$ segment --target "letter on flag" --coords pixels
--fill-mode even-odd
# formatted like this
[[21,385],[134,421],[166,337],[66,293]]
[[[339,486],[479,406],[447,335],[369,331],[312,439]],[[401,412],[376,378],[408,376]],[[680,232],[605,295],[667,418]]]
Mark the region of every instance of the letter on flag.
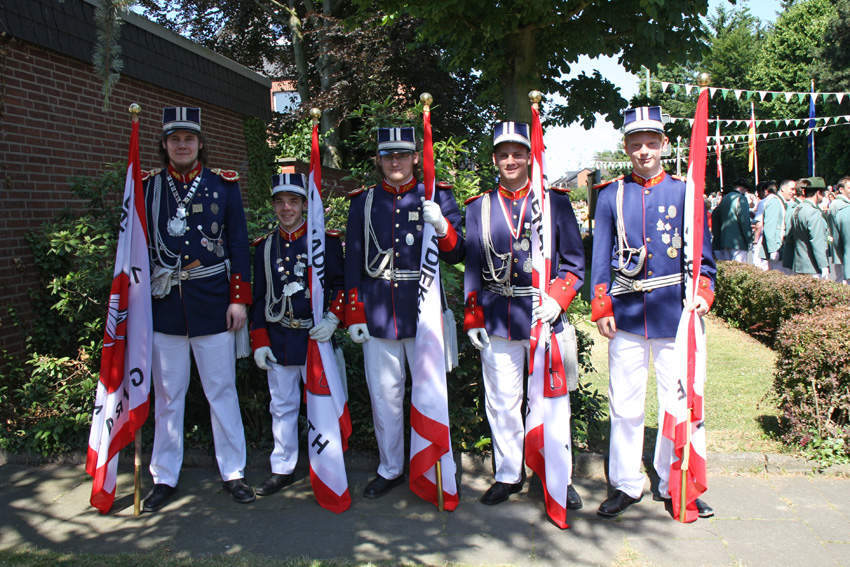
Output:
[[[423,223],[420,269],[418,313],[414,361],[412,370],[410,471],[410,489],[420,497],[438,506],[441,498],[446,510],[454,510],[458,504],[455,470],[450,438],[446,375],[446,363],[440,285],[440,274],[438,240],[435,229],[430,223]],[[424,142],[423,149],[425,197],[429,200],[436,198],[433,147],[429,107],[426,103],[424,114]],[[441,464],[442,495],[438,495],[437,466],[438,460]]]
[[[528,386],[528,413],[526,419],[526,437],[525,450],[526,462],[543,483],[547,514],[558,527],[564,529],[570,527],[566,522],[567,492],[572,470],[570,419],[571,415],[568,387],[560,351],[548,322],[537,321],[532,323],[530,342],[530,382]],[[551,214],[548,208],[543,135],[539,113],[535,103],[532,107],[531,143],[532,163],[532,285],[540,291],[535,301],[540,302],[549,289],[551,268]]]
[[[669,479],[669,487],[675,518],[680,521],[683,490],[686,509],[684,522],[694,522],[698,516],[695,500],[707,490],[706,459],[706,444],[704,424],[704,387],[706,375],[706,352],[705,331],[701,318],[693,311],[683,309],[674,345],[675,362],[671,367],[681,369],[676,385],[671,385],[664,408],[663,446],[674,452]],[[704,198],[708,104],[708,87],[701,88],[691,135],[684,215],[684,239],[685,291],[687,303],[692,303],[696,297],[702,257],[705,209]]]
[[148,416],[152,343],[152,322],[149,262],[144,198],[139,160],[138,119],[134,118],[132,128],[123,202],[123,211],[120,223],[113,280],[109,300],[99,381],[98,381],[86,462],[86,472],[94,478],[90,503],[103,514],[108,513],[114,502],[117,480],[118,457],[120,450],[129,444]]
[[[344,460],[344,455],[352,428],[345,394],[331,341],[319,342],[309,338],[307,357],[306,399],[308,423],[308,444],[311,484],[318,503],[324,508],[336,513],[344,512],[350,508],[351,501]],[[308,219],[308,239],[309,282],[314,325],[322,320],[324,307],[325,245],[324,211],[321,194],[321,164],[318,139],[318,124],[313,125],[309,182]]]

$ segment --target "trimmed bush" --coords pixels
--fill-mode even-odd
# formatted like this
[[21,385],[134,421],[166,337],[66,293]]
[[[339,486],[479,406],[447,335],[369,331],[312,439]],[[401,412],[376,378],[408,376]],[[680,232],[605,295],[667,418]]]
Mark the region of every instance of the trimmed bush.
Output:
[[796,315],[783,324],[776,336],[775,349],[778,355],[774,384],[775,394],[784,417],[786,432],[782,439],[789,444],[802,446],[803,450],[818,460],[825,463],[846,461],[850,455],[850,355],[850,304],[837,307],[820,309],[812,313]]
[[772,347],[778,330],[783,323],[798,314],[810,313],[820,308],[850,304],[850,287],[808,277],[787,275],[776,271],[763,271],[751,265],[726,261],[718,263],[713,312],[734,326]]

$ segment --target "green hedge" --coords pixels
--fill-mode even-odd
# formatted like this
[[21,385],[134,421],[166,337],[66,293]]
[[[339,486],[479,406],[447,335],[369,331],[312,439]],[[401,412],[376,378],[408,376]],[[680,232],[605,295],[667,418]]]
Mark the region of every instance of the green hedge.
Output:
[[782,439],[792,445],[802,445],[804,451],[815,455],[819,460],[844,461],[850,454],[850,361],[850,304],[837,307],[819,309],[812,313],[795,316],[783,324],[776,336],[775,347],[778,356],[775,375],[774,388],[784,419],[785,433]]
[[718,262],[715,298],[713,312],[734,326],[746,332],[769,346],[773,346],[777,332],[783,323],[798,314],[810,313],[820,308],[850,304],[850,287],[808,277],[787,275],[776,271],[763,271],[751,265],[737,262]]

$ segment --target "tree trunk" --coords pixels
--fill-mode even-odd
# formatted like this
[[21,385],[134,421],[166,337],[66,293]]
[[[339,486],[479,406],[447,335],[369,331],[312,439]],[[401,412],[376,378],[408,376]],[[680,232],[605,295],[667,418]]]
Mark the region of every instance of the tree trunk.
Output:
[[288,24],[292,39],[292,45],[294,60],[296,65],[297,89],[300,98],[301,104],[305,104],[311,97],[309,82],[309,66],[303,44],[302,27],[302,23],[296,12],[294,0],[289,0],[290,14]]
[[[324,152],[322,158],[322,164],[327,167],[342,168],[343,163],[338,129],[336,127],[338,120],[338,113],[336,109],[329,108],[323,110],[321,121],[321,132],[330,134],[323,141]],[[320,74],[320,92],[329,92],[335,84],[335,76],[337,69],[337,63],[328,52],[325,42],[321,42],[319,52],[320,53],[317,66]],[[323,15],[335,18],[339,4],[330,0],[323,0]],[[330,25],[328,20],[322,20],[322,27]]]
[[535,62],[536,41],[533,28],[520,29],[517,34],[510,36],[506,39],[506,46],[510,58],[507,72],[500,79],[501,90],[506,112],[506,120],[530,123],[531,119],[531,111],[528,93],[533,90],[539,90],[541,86],[540,75]]

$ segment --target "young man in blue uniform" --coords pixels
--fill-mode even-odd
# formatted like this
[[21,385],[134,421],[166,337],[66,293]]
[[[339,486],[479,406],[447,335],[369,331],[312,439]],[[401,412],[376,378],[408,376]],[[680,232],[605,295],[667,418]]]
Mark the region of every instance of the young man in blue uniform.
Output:
[[[551,208],[552,234],[551,290],[541,305],[535,308],[537,291],[532,285],[531,252],[532,213],[529,172],[531,161],[529,127],[525,123],[503,122],[495,126],[493,159],[499,173],[499,187],[467,201],[466,222],[467,255],[464,279],[466,303],[464,327],[472,343],[481,353],[486,412],[492,433],[495,465],[495,482],[481,498],[482,503],[490,505],[501,503],[522,489],[524,482],[524,425],[521,411],[532,319],[544,319],[554,323],[567,308],[583,283],[585,267],[584,252],[577,222],[568,195],[551,187],[548,191],[548,203]],[[579,509],[583,505],[579,496],[570,483],[568,491],[568,509]]]
[[[319,341],[329,341],[340,322],[341,304],[344,291],[343,258],[340,231],[328,231],[325,246],[325,313],[321,322],[314,326],[308,277],[308,243],[307,224],[303,217],[307,202],[307,178],[302,174],[279,174],[272,177],[272,200],[279,227],[265,237],[255,241],[253,303],[251,310],[251,341],[257,366],[267,371],[271,400],[270,406],[274,447],[270,458],[272,475],[256,489],[256,495],[263,496],[274,494],[292,482],[292,474],[298,460],[298,418],[301,401],[301,384],[306,381],[306,358],[309,338]],[[332,308],[330,298],[336,299]]]
[[183,419],[190,374],[190,349],[194,354],[204,392],[209,402],[217,463],[225,486],[237,502],[246,503],[255,500],[254,490],[244,482],[246,444],[235,384],[237,334],[244,330],[250,301],[250,260],[246,224],[237,172],[206,168],[207,150],[198,108],[173,107],[164,109],[163,132],[160,142],[160,153],[165,170],[153,170],[144,177],[151,263],[153,326],[152,378],[155,396],[155,435],[150,468],[155,485],[144,503],[144,510],[151,512],[161,509],[176,490],[183,457]]
[[[685,298],[682,250],[684,243],[685,182],[666,175],[661,166],[661,152],[669,142],[663,131],[661,107],[644,107],[626,111],[624,123],[624,147],[632,162],[633,173],[600,187],[598,194],[592,260],[592,321],[596,322],[600,334],[609,339],[609,396],[611,427],[609,462],[609,481],[615,492],[599,506],[598,515],[617,516],[632,504],[641,500],[646,477],[640,470],[643,451],[646,384],[651,352],[656,373],[659,407],[663,407],[678,369],[672,367],[673,346]],[[705,229],[702,248],[702,263],[699,278],[699,293],[693,305],[686,306],[702,316],[707,313],[713,301],[715,270],[709,231]],[[655,499],[668,500],[671,451],[662,450],[662,431],[663,411],[659,411],[654,467],[659,477],[659,492]],[[700,518],[713,515],[711,508],[697,499]]]
[[380,456],[380,464],[375,478],[365,487],[364,497],[377,498],[404,481],[403,401],[405,389],[405,361],[414,359],[423,222],[435,226],[441,260],[454,264],[464,260],[465,249],[462,233],[462,218],[450,186],[437,185],[434,201],[424,201],[425,186],[414,177],[414,168],[419,162],[413,128],[379,128],[378,133],[378,149],[377,164],[384,179],[378,185],[352,193],[346,232],[345,279],[346,290],[345,321],[353,341],[362,344],[366,379],[371,399],[374,425]]

